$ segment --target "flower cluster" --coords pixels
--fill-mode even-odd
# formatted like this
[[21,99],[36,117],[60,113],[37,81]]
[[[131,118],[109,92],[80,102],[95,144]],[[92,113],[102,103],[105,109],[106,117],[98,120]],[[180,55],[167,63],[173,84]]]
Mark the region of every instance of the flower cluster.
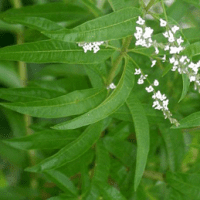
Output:
[[[150,27],[146,27],[145,24],[145,20],[144,20],[140,17],[137,18],[139,19],[135,22],[140,26],[136,26],[136,32],[134,35],[136,39],[136,41],[135,45],[138,46],[142,46],[148,48],[152,46],[155,48],[155,54],[159,54],[159,48],[165,49],[163,50],[165,51],[169,51],[169,53],[175,55],[176,56],[185,48],[180,45],[184,42],[182,37],[181,36],[177,39],[176,40],[175,34],[179,29],[179,27],[175,25],[167,30],[167,31],[163,33],[163,36],[168,39],[168,44],[164,45],[152,40],[152,35],[153,31]],[[176,119],[172,118],[172,115],[168,108],[169,101],[164,93],[162,95],[160,91],[155,91],[154,87],[159,85],[159,84],[158,80],[154,80],[154,83],[148,87],[145,88],[148,93],[153,92],[152,98],[154,99],[152,107],[163,112],[163,115],[170,120],[171,123],[176,125],[176,126],[180,125]],[[173,58],[170,58],[170,63],[174,63],[176,67],[172,67],[172,71],[177,69],[179,65],[178,65],[181,61],[181,65],[184,62],[189,61],[187,58],[183,57],[182,59],[176,60],[175,57],[171,57]],[[140,75],[140,76],[137,83],[139,84],[143,84],[145,79],[149,75],[144,75],[141,73],[141,69],[136,69],[135,71],[135,75]],[[167,26],[167,22],[165,20],[161,19],[160,20],[160,25],[161,27],[165,27]],[[157,61],[156,60],[152,60],[151,68],[155,66]],[[166,61],[166,55],[164,55],[161,59],[163,63],[164,62]],[[179,71],[181,71],[180,68]]]
[[98,47],[104,43],[104,41],[98,41],[100,42],[96,42],[84,43],[78,43],[78,47],[79,46],[83,47],[85,53],[88,51],[92,51],[92,49],[94,53],[97,53],[100,49],[100,47]]
[[[186,48],[182,46],[182,44],[184,41],[182,37],[176,38],[175,34],[179,29],[179,27],[175,25],[176,26],[173,26],[167,31],[163,33],[163,36],[168,39],[168,43],[165,47],[164,50],[170,52],[168,53],[172,55],[169,59],[169,61],[173,66],[171,70],[171,71],[175,71],[177,70],[179,74],[187,74],[190,80],[190,82],[194,82],[194,88],[199,90],[198,91],[200,92],[200,77],[198,74],[198,70],[200,67],[200,61],[196,63],[194,63],[185,55],[179,55],[181,51],[182,51]],[[160,21],[165,21],[161,19],[160,19]],[[164,23],[167,25],[167,22]]]
[[[160,110],[162,111],[164,116],[165,116],[165,120],[167,117],[173,125],[174,123],[177,127],[179,125],[178,121],[176,119],[172,118],[172,115],[168,108],[168,105],[169,101],[166,96],[165,94],[161,94],[161,92],[159,91],[156,92],[154,88],[155,86],[156,88],[159,84],[159,82],[158,80],[154,80],[153,84],[148,87],[145,88],[148,93],[153,92],[152,99],[153,97],[154,101],[152,107],[158,110]],[[145,78],[143,77],[147,77],[147,75],[143,75],[140,69],[135,69],[135,75],[140,75],[140,78],[138,80],[138,84],[143,84]]]
[[142,26],[138,26],[137,25],[136,30],[138,32],[134,33],[135,39],[136,37],[136,41],[135,45],[137,46],[140,45],[144,47],[148,47],[147,48],[151,47],[153,42],[151,36],[153,32],[153,29],[149,28],[151,27],[146,27],[144,26],[145,20],[144,20],[140,17],[139,17],[137,22],[136,23]]

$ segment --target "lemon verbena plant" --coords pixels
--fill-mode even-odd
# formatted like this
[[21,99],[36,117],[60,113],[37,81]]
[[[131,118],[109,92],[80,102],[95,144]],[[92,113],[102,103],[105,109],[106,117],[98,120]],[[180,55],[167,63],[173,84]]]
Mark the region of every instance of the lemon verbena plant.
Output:
[[200,0],[55,0],[33,0],[29,1],[13,0],[1,0],[0,5],[0,45],[0,109],[1,136],[0,145],[0,200],[46,199],[53,200],[74,200],[78,199],[87,200],[170,200],[174,199],[189,200],[200,200],[200,175],[199,171],[200,161],[200,127],[200,77],[199,73],[200,63]]

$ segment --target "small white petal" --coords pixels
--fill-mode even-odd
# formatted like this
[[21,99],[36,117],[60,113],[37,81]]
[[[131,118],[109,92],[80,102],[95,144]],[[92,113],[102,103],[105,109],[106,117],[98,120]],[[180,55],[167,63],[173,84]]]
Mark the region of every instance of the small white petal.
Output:
[[139,16],[137,21],[136,22],[137,24],[142,25],[145,23],[145,20],[144,20]]
[[137,75],[141,74],[141,69],[135,69],[135,73],[133,74]]
[[157,61],[156,60],[152,60],[152,62],[151,67],[155,66],[155,65]]
[[160,19],[160,25],[161,27],[165,27],[167,24],[167,22],[161,18]]
[[159,52],[159,50],[156,46],[155,48],[155,53],[158,54]]
[[153,85],[156,86],[160,85],[159,84],[158,80],[154,80],[154,81]]
[[179,27],[175,25],[175,26],[172,27],[172,32],[175,34],[178,29],[179,31]]
[[149,93],[153,91],[154,90],[152,86],[147,87],[145,88],[148,93],[149,91]]

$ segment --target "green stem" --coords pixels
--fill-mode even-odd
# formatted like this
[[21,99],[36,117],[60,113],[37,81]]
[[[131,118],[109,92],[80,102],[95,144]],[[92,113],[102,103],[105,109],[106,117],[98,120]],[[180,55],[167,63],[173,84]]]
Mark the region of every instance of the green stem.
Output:
[[165,19],[168,23],[168,17],[167,16],[165,7],[164,2],[165,1],[161,0],[161,4],[163,9],[164,17],[165,15]]
[[[26,87],[28,78],[27,72],[27,68],[26,63],[19,61],[18,64],[19,73],[21,84],[22,87]],[[26,133],[27,135],[31,135],[32,133],[31,129],[28,127],[31,125],[32,119],[30,116],[26,115],[24,115],[24,121],[26,128]],[[23,27],[21,27],[20,31],[17,32],[16,36],[17,44],[21,44],[25,42],[24,41]],[[30,165],[35,165],[35,151],[31,150],[30,152],[29,150],[29,155]],[[30,180],[30,185],[32,189],[36,189],[37,187],[37,181],[35,177],[36,176],[32,176]],[[22,3],[21,0],[13,0],[11,1],[12,3],[14,8],[20,8],[22,7]]]
[[107,81],[107,86],[109,86],[112,82],[115,76],[116,72],[116,71],[124,56],[125,56],[129,46],[131,42],[133,36],[130,36],[126,38],[123,45],[122,49],[119,56],[118,56],[113,64],[113,65],[108,76]]
[[154,4],[156,0],[151,0],[148,4],[145,9],[146,11],[147,13],[148,11]]

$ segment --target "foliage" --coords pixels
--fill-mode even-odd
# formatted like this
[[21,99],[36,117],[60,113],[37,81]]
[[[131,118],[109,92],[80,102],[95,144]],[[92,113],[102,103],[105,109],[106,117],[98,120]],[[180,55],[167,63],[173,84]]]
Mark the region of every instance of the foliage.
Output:
[[152,0],[148,1],[136,0],[59,0],[55,1],[47,0],[28,1],[12,0],[1,0],[0,5],[1,40],[0,57],[0,124],[1,128],[0,149],[0,200],[7,200],[45,199],[54,200],[74,199],[93,200],[148,200],[152,199],[159,200],[193,200],[200,200],[200,150],[200,105],[200,76],[198,72],[200,65],[200,48],[199,25],[200,5],[199,0],[177,0],[170,3],[163,0]]

